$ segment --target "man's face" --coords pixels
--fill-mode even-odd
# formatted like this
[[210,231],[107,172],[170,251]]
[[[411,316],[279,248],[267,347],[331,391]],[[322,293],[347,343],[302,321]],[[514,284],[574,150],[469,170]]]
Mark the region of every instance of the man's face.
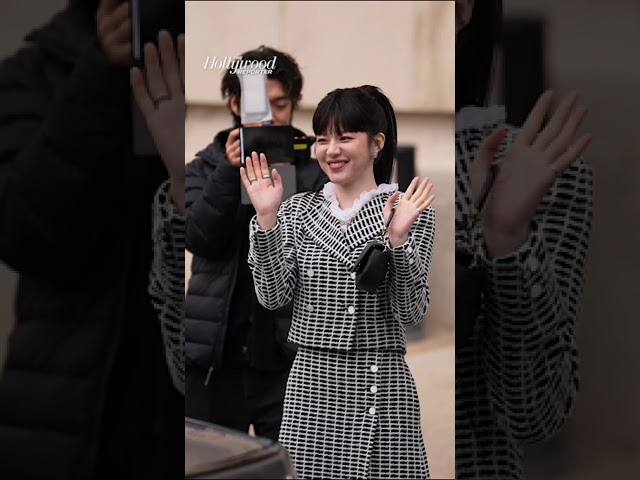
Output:
[[[267,92],[270,103],[272,114],[272,119],[273,125],[280,126],[290,125],[292,121],[293,111],[293,101],[287,96],[282,84],[279,80],[267,79]],[[232,97],[230,103],[231,108],[234,114],[241,117],[239,99]]]

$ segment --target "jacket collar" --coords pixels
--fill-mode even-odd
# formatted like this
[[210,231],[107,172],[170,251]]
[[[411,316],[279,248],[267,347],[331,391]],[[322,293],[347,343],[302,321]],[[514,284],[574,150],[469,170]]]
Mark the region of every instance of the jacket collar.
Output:
[[386,193],[379,194],[364,205],[361,210],[356,213],[346,232],[342,232],[339,220],[332,214],[329,201],[324,198],[320,192],[317,192],[315,205],[303,213],[301,219],[303,227],[312,239],[344,264],[351,267],[366,243],[376,238],[384,227],[382,211],[390,194]]

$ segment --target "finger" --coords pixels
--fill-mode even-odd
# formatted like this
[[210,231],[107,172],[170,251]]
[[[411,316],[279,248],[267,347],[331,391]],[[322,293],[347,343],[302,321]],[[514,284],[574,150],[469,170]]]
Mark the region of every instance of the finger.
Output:
[[419,198],[423,193],[429,181],[429,177],[425,177],[420,183],[413,194],[411,200],[411,202],[415,203],[419,203],[418,200]]
[[430,195],[419,207],[419,209],[421,212],[425,210],[431,205],[435,198],[435,196],[434,195]]
[[582,136],[572,145],[566,151],[555,163],[556,168],[559,175],[563,172],[575,162],[584,152],[591,142],[592,138],[592,134],[586,134]]
[[145,70],[149,87],[149,91],[152,99],[164,93],[168,93],[160,66],[160,62],[158,52],[156,46],[152,43],[148,42],[144,47],[144,56]]
[[396,191],[391,195],[387,201],[383,210],[383,214],[384,222],[386,223],[397,200],[399,198],[400,192]]
[[240,172],[241,180],[246,190],[247,189],[248,190],[251,184],[251,182],[249,182],[246,169],[244,167],[240,167]]
[[428,183],[425,187],[420,196],[416,199],[415,204],[419,207],[428,197],[430,192],[431,192],[433,185],[432,183]]
[[105,34],[105,40],[107,43],[110,42],[118,44],[125,42],[130,42],[132,34],[131,26],[131,22],[127,17],[112,31]]
[[557,137],[566,121],[570,116],[573,110],[578,97],[577,92],[573,92],[564,99],[556,110],[548,123],[540,133],[533,144],[537,148],[541,150],[546,149],[551,142]]
[[130,71],[130,82],[136,102],[144,116],[146,117],[154,111],[154,104],[148,93],[140,68],[134,67]]
[[176,54],[173,40],[170,33],[165,30],[161,30],[158,35],[158,40],[163,76],[167,84],[168,90],[171,95],[176,95],[181,93],[182,88],[180,74],[180,68]]
[[253,160],[250,156],[247,156],[245,162],[245,166],[247,171],[247,175],[249,180],[256,178]]
[[282,186],[282,179],[278,171],[274,168],[273,168],[271,173],[274,187],[278,187]]
[[230,145],[227,156],[228,155],[230,157],[235,157],[233,158],[240,156],[240,148],[239,144],[235,144],[231,146]]
[[240,129],[238,128],[234,129],[229,133],[227,143],[238,141],[239,142]]
[[415,176],[409,185],[403,197],[404,200],[410,200],[411,196],[413,193],[419,180],[419,177]]
[[578,129],[586,116],[587,112],[587,108],[583,106],[576,109],[564,126],[560,134],[548,147],[547,152],[550,161],[554,162],[560,155],[562,155],[574,140]]
[[132,65],[132,58],[131,43],[124,43],[110,48],[110,56],[116,60],[118,64],[125,64]]
[[96,11],[96,18],[101,18],[113,12],[120,4],[120,0],[101,0],[98,7]]
[[387,207],[390,211],[394,206],[398,198],[399,198],[400,192],[396,191],[389,197],[385,205],[385,209],[387,209]]
[[257,153],[258,152],[253,151],[251,155],[252,165],[254,174],[253,178],[257,179],[258,181],[261,177],[261,167],[259,157]]
[[548,112],[553,96],[553,92],[550,89],[542,94],[529,114],[520,132],[516,141],[527,145],[531,145],[537,136],[544,121],[546,113]]
[[505,125],[501,125],[494,130],[490,135],[484,138],[479,147],[477,157],[480,162],[482,167],[487,168],[492,164],[503,142],[507,132],[507,128]]
[[129,18],[129,3],[118,3],[117,7],[103,13],[98,20],[98,32],[102,35],[107,35],[116,31],[123,22]]
[[180,73],[182,86],[182,90],[184,93],[185,85],[185,37],[183,33],[178,36],[178,50],[180,66]]
[[269,174],[269,169],[266,155],[264,153],[260,153],[260,157],[261,177],[259,178],[262,178],[271,182],[271,180]]

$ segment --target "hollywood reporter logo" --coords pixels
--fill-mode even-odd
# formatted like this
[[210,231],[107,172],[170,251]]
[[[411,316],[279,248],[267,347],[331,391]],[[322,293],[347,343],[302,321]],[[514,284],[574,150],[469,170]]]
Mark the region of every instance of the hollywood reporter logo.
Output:
[[272,73],[276,65],[277,56],[273,56],[272,60],[243,60],[241,56],[236,56],[230,57],[226,56],[221,58],[207,56],[204,65],[204,69],[229,69],[231,74],[268,75]]

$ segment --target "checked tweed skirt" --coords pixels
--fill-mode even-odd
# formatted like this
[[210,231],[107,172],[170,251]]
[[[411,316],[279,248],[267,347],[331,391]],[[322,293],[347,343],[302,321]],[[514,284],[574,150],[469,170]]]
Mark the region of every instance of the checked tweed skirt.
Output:
[[300,478],[347,479],[427,479],[429,475],[425,448],[421,430],[419,402],[414,380],[404,359],[404,353],[395,351],[355,350],[345,351],[299,347],[288,381],[285,398],[284,411],[279,440],[288,450]]

